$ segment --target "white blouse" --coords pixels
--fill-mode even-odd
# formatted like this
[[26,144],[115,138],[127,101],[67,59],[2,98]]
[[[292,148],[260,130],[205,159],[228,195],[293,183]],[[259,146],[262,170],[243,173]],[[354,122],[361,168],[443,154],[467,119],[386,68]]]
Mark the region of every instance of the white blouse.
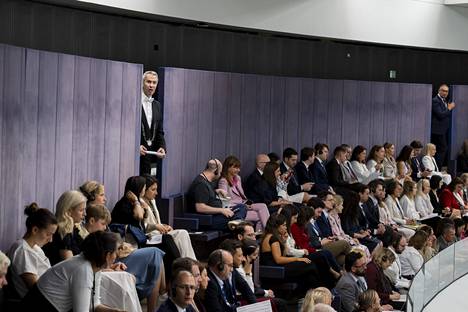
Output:
[[433,207],[431,203],[430,198],[428,195],[424,194],[417,194],[415,197],[415,207],[421,217],[425,217],[433,213]]
[[403,210],[405,218],[417,220],[420,219],[420,216],[416,209],[414,200],[405,195],[404,194],[400,200],[400,204]]
[[400,256],[401,270],[401,275],[405,276],[409,276],[414,275],[418,272],[424,263],[424,260],[422,256],[419,252],[418,250],[411,246],[407,246],[404,250]]
[[379,178],[380,172],[375,171],[375,166],[368,169],[368,167],[363,163],[353,160],[352,162],[351,160],[351,165],[355,174],[357,178],[360,183],[367,184],[373,180]]
[[71,310],[78,312],[87,312],[90,310],[92,295],[94,292],[94,306],[97,307],[100,303],[100,292],[101,276],[100,272],[94,273],[90,262],[84,258],[82,253],[57,264],[45,272],[39,279],[37,283],[39,290],[50,303],[60,312],[67,312]]
[[36,245],[32,247],[23,239],[17,241],[12,245],[8,254],[12,264],[11,267],[11,275],[12,283],[18,294],[22,298],[26,295],[29,290],[21,276],[26,273],[35,274],[39,280],[39,277],[51,267],[50,261],[40,247]]

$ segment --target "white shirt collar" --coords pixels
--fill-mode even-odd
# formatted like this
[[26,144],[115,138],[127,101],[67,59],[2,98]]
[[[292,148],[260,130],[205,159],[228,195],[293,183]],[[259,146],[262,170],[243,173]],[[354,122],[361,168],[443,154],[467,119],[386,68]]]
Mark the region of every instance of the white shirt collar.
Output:
[[376,205],[378,204],[378,200],[374,197],[375,196],[369,195],[369,199],[370,197],[373,202],[375,206]]
[[261,169],[257,168],[256,167],[257,171],[261,174],[259,175],[263,175],[263,171]]
[[183,308],[177,305],[174,300],[171,299],[173,298],[169,298],[175,306],[177,310],[177,312],[186,312],[186,308]]
[[288,171],[290,168],[284,161],[282,162],[283,164],[286,168]]
[[151,97],[147,97],[143,91],[142,94],[142,98],[141,96],[142,102],[143,103],[152,103],[154,100],[155,99]]
[[309,166],[309,165],[303,161],[302,162],[308,170]]

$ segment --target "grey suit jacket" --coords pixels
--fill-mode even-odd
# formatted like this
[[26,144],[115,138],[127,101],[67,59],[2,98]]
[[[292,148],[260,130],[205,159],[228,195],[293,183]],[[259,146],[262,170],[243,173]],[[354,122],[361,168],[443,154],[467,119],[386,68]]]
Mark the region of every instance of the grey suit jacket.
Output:
[[346,312],[350,312],[354,311],[356,302],[359,295],[362,291],[353,277],[350,272],[346,272],[340,279],[337,284],[335,288],[341,298],[342,307],[342,311]]

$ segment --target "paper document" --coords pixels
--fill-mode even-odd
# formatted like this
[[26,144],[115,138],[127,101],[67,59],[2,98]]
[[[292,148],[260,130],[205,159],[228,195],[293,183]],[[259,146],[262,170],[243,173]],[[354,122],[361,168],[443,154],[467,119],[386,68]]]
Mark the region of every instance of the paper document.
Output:
[[425,220],[430,219],[436,217],[438,217],[438,214],[434,213],[431,214],[425,217],[420,218],[419,220]]
[[407,288],[407,290],[410,286],[410,281],[408,280],[400,280],[396,283],[396,287],[399,288]]
[[266,300],[266,301],[259,302],[254,304],[251,304],[240,307],[237,308],[237,312],[272,312],[272,309],[270,300]]
[[156,152],[154,151],[147,151],[146,154],[150,155],[154,155],[161,158],[166,154]]
[[162,234],[155,234],[150,237],[152,238],[147,239],[147,244],[152,245],[160,244],[162,241]]
[[398,300],[394,300],[394,301],[399,302],[406,302],[407,298],[407,295],[405,294],[401,294],[399,299]]

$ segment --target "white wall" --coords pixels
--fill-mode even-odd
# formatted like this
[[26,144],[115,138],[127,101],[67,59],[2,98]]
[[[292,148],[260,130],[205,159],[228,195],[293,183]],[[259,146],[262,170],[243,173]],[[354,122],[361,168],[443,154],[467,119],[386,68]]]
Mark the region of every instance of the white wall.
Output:
[[460,50],[468,50],[468,8],[464,7],[444,5],[445,0],[75,0],[141,12],[227,25],[323,37],[412,46]]

